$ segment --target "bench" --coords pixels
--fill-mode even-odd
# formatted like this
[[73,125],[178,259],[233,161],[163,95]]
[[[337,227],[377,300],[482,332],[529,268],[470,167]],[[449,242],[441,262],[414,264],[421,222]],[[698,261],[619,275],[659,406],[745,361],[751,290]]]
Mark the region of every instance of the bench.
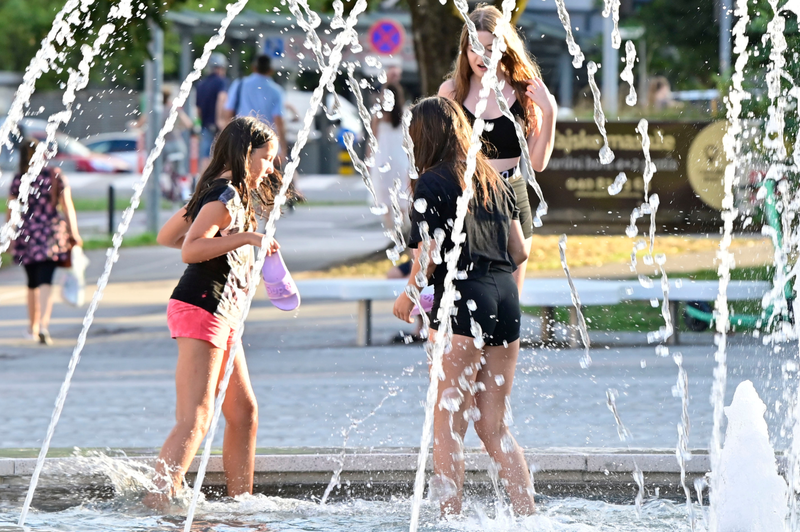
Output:
[[[357,346],[371,346],[371,335],[372,301],[383,301],[394,300],[407,284],[407,280],[367,279],[316,279],[296,282],[303,301],[357,301],[358,307]],[[661,300],[662,294],[659,279],[654,279],[653,287],[645,288],[637,281],[623,280],[574,279],[574,281],[582,306],[616,305],[625,301]],[[553,307],[570,307],[570,324],[577,324],[577,313],[572,303],[571,294],[566,278],[544,279],[526,279],[521,299],[521,305],[542,307],[551,316]],[[682,302],[715,300],[718,294],[718,281],[693,281],[685,279],[671,279],[670,284],[670,310],[674,324],[679,322],[678,304]],[[771,287],[771,283],[763,281],[731,281],[728,287],[728,297],[729,301],[760,299]],[[679,343],[677,329],[670,339],[670,343]],[[577,338],[573,337],[569,344],[577,346]]]

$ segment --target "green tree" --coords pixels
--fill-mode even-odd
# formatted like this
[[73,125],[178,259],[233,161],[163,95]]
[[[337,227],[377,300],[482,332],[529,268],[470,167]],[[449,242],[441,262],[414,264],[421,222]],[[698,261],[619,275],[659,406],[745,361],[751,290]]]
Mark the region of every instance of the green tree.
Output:
[[652,75],[664,75],[670,80],[674,88],[688,89],[693,88],[708,88],[716,85],[716,77],[719,70],[719,26],[715,13],[715,2],[691,0],[654,0],[641,6],[632,18],[643,25],[646,30],[645,37],[647,46],[648,70]]

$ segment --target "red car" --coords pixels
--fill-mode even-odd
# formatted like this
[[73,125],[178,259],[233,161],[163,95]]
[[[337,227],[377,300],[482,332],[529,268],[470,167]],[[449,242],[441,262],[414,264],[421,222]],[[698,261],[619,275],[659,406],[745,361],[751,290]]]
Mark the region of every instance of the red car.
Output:
[[[76,139],[61,132],[57,132],[54,141],[57,145],[57,153],[50,163],[59,166],[67,173],[78,172],[119,173],[132,172],[136,169],[120,158],[109,155],[94,153]],[[19,125],[25,136],[31,136],[41,141],[46,139],[46,120],[25,117]],[[0,151],[0,167],[5,171],[15,172],[19,167],[19,158],[17,150],[8,150],[3,147]],[[0,126],[5,122],[5,117],[0,117]]]
[[[127,162],[117,157],[93,152],[77,140],[62,133],[56,133],[55,141],[59,150],[51,162],[66,172],[128,173],[134,170]],[[36,138],[40,140],[46,139],[46,132],[29,132]]]

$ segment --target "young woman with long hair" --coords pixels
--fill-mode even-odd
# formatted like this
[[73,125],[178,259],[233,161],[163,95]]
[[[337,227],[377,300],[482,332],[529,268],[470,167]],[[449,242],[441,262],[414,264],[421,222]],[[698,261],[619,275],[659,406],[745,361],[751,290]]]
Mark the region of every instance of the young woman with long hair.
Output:
[[[511,185],[499,176],[483,155],[479,154],[472,182],[475,193],[464,222],[464,240],[457,267],[467,275],[453,282],[461,297],[455,303],[455,314],[451,316],[452,346],[443,356],[444,378],[440,384],[434,415],[434,469],[439,481],[452,485],[454,494],[441,502],[442,514],[461,513],[464,477],[463,438],[470,422],[465,413],[476,406],[480,415],[472,417],[476,431],[493,460],[498,464],[515,512],[526,515],[534,512],[533,488],[524,455],[505,425],[506,401],[510,394],[519,350],[520,314],[518,291],[512,273],[528,256]],[[411,185],[415,205],[426,204],[424,212],[412,208],[410,247],[417,248],[408,285],[416,286],[421,267],[418,246],[426,229],[431,236],[443,230],[441,256],[453,248],[452,222],[456,217],[456,201],[466,187],[464,176],[472,129],[458,104],[447,98],[433,97],[422,100],[413,109],[409,134],[414,142],[415,162],[420,175]],[[434,339],[445,317],[439,315],[447,267],[445,263],[436,264],[431,260],[425,275],[434,289],[431,335]],[[411,321],[412,302],[404,292],[396,300],[393,314],[405,321]],[[481,333],[478,338],[473,322],[480,327]]]
[[[267,125],[252,117],[233,119],[220,134],[214,144],[210,164],[199,179],[193,198],[163,226],[157,238],[161,245],[181,249],[182,260],[188,265],[172,295],[167,308],[167,320],[171,336],[177,340],[178,356],[176,375],[176,423],[161,449],[156,468],[156,490],[145,498],[146,505],[163,509],[182,485],[183,478],[210,426],[217,389],[232,349],[246,299],[255,285],[250,273],[254,262],[254,246],[261,246],[263,234],[255,232],[257,207],[269,207],[281,178],[273,166],[279,147],[277,136]],[[252,492],[256,436],[258,422],[257,403],[250,381],[243,350],[238,349],[222,410],[226,420],[223,448],[223,460],[229,497]],[[274,239],[266,250],[270,254],[279,248]]]
[[[546,168],[553,150],[557,108],[555,99],[543,83],[539,67],[527,51],[516,29],[502,21],[502,13],[494,6],[480,5],[469,15],[477,30],[479,40],[484,47],[487,56],[491,56],[495,29],[502,24],[503,36],[506,47],[497,69],[498,82],[505,82],[503,94],[515,119],[520,122],[525,132],[533,170],[538,173]],[[482,135],[483,152],[495,170],[511,183],[517,198],[526,248],[530,249],[533,231],[533,218],[527,192],[527,184],[518,168],[521,152],[513,123],[503,116],[493,94],[487,99],[486,109],[482,117],[488,124]],[[483,59],[471,49],[466,24],[460,36],[460,51],[453,70],[439,89],[439,95],[452,99],[461,104],[470,122],[474,122],[474,112],[480,98],[481,80],[487,69]],[[519,265],[514,275],[518,289],[522,289],[527,265],[526,261]]]

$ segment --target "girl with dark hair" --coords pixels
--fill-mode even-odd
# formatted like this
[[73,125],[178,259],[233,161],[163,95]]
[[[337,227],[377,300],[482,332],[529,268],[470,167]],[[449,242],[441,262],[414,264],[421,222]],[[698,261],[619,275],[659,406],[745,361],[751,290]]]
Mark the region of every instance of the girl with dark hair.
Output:
[[[474,419],[475,429],[493,460],[498,464],[514,509],[517,513],[526,515],[534,512],[533,489],[523,453],[511,435],[505,422],[506,402],[510,394],[519,350],[520,314],[518,291],[511,273],[528,257],[512,186],[499,175],[479,152],[472,181],[475,192],[464,222],[464,240],[456,268],[466,275],[453,282],[461,297],[455,303],[455,313],[449,317],[439,316],[447,267],[443,260],[435,265],[432,255],[425,275],[434,288],[431,329],[432,342],[444,319],[450,319],[453,333],[451,347],[443,356],[443,376],[434,413],[434,470],[438,481],[451,486],[453,495],[440,502],[442,514],[460,513],[464,475],[463,439],[470,419]],[[425,232],[441,241],[440,257],[453,249],[452,224],[456,217],[456,201],[466,187],[464,175],[472,130],[460,106],[448,98],[435,97],[422,100],[413,108],[410,135],[414,143],[415,162],[420,175],[411,185],[415,205],[425,204],[424,212],[412,208],[410,247],[417,248],[408,285],[416,287],[420,266],[418,246]],[[412,302],[404,292],[396,300],[393,314],[405,321],[411,321]],[[475,406],[480,415],[464,416]]]
[[[503,94],[513,115],[525,132],[533,170],[538,173],[546,168],[553,150],[557,108],[556,101],[542,81],[539,67],[528,53],[516,29],[502,20],[502,13],[494,6],[480,5],[468,16],[477,29],[478,39],[484,47],[486,56],[491,56],[496,29],[500,24],[506,48],[497,68],[498,82],[505,82]],[[533,231],[533,218],[527,191],[527,184],[518,167],[521,151],[513,123],[502,114],[492,93],[482,117],[488,124],[482,135],[482,151],[496,170],[511,183],[516,193],[526,248],[530,249]],[[481,80],[487,69],[483,59],[471,49],[466,24],[460,38],[460,51],[453,70],[439,89],[439,95],[452,99],[461,104],[470,122],[474,122],[474,112],[480,98]],[[519,265],[515,273],[515,280],[520,291],[523,286],[527,261]]]
[[[53,344],[48,329],[52,307],[52,283],[56,267],[69,261],[71,246],[82,246],[82,240],[79,234],[75,210],[68,182],[58,168],[46,167],[33,179],[27,201],[27,209],[22,214],[23,223],[13,243],[13,259],[24,267],[27,275],[29,328],[27,336],[46,345]],[[25,138],[20,145],[20,170],[11,182],[8,201],[15,201],[19,194],[22,177],[29,169],[29,164],[39,142],[33,138]],[[12,214],[9,208],[6,219]]]
[[[278,138],[267,125],[250,116],[233,119],[219,135],[213,147],[211,162],[199,180],[194,194],[188,204],[171,218],[159,232],[158,242],[162,245],[181,249],[182,260],[188,265],[172,295],[167,308],[167,320],[171,336],[177,339],[178,355],[176,374],[177,407],[175,425],[161,449],[156,468],[155,490],[144,499],[147,506],[163,508],[181,486],[183,478],[210,425],[216,391],[232,348],[244,304],[255,284],[251,276],[254,259],[253,246],[261,246],[263,235],[256,232],[256,207],[270,208],[281,179],[273,164],[279,147]],[[237,352],[222,411],[226,420],[223,453],[228,496],[252,493],[257,422],[257,402],[251,385],[242,348]],[[270,255],[280,247],[273,239],[266,251]]]

